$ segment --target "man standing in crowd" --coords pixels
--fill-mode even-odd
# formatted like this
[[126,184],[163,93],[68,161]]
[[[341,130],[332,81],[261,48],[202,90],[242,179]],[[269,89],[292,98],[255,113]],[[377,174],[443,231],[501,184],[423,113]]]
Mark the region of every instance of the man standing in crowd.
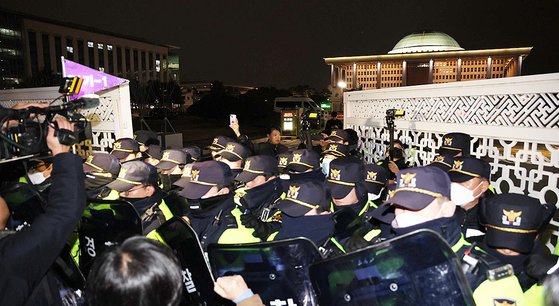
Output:
[[337,119],[338,113],[334,111],[329,114],[329,117],[325,125],[325,130],[330,131],[334,130],[335,129],[343,129],[343,124],[341,120]]

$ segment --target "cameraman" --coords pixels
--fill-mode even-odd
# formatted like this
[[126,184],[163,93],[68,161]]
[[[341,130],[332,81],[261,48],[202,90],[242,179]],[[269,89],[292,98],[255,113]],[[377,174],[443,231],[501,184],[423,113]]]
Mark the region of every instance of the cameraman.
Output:
[[[56,136],[54,126],[49,125],[46,141],[53,157],[52,183],[45,212],[37,217],[31,226],[15,233],[10,235],[4,235],[0,242],[0,288],[2,288],[0,295],[0,305],[23,305],[27,303],[31,305],[44,304],[48,303],[58,305],[62,304],[58,290],[50,276],[47,272],[62,250],[67,239],[75,227],[81,215],[86,203],[84,184],[84,174],[82,168],[82,161],[80,157],[69,152],[69,146],[62,145]],[[73,125],[63,117],[57,116],[54,120],[58,125],[58,129],[74,130]]]

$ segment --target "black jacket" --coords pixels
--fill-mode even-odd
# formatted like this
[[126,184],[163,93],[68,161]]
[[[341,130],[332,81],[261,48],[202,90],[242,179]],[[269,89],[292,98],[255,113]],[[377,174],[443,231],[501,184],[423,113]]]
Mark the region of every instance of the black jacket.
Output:
[[0,240],[0,305],[23,305],[26,301],[37,283],[41,280],[58,256],[81,216],[86,204],[86,198],[84,186],[84,175],[82,167],[82,161],[79,156],[69,153],[64,153],[54,156],[53,161],[52,184],[45,212],[36,218],[30,227]]

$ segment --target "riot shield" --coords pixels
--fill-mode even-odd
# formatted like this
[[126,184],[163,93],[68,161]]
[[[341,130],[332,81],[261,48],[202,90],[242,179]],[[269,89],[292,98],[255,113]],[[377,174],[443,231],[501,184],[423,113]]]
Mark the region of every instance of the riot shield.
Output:
[[427,230],[419,230],[349,254],[315,263],[310,266],[310,274],[313,286],[317,294],[320,305],[368,305],[373,306],[380,305],[384,306],[419,305],[475,305],[470,288],[463,273],[458,259],[447,243],[435,232]]
[[180,262],[183,276],[183,282],[185,287],[183,299],[182,301],[183,305],[218,305],[221,298],[216,295],[213,290],[213,284],[214,280],[204,256],[203,250],[193,229],[183,220],[177,217],[173,217],[160,226],[156,231],[163,240],[175,253]]
[[131,236],[142,235],[143,232],[141,219],[136,210],[130,203],[118,200],[116,201],[101,200],[97,201],[90,201],[82,216],[80,225],[78,229],[80,250],[79,261],[79,266],[86,278],[95,258],[109,247],[122,242]]
[[43,213],[47,204],[46,199],[32,184],[17,183],[4,190],[1,191],[0,194],[5,200],[8,205],[10,212],[10,221],[9,228],[15,230],[21,225],[26,223],[30,225],[37,216]]
[[242,276],[250,288],[261,297],[265,305],[286,305],[311,306],[318,305],[309,277],[308,270],[309,265],[322,259],[318,250],[312,242],[304,237],[286,240],[260,243],[231,245],[219,244],[210,244],[208,248],[209,262],[215,277],[238,274]]

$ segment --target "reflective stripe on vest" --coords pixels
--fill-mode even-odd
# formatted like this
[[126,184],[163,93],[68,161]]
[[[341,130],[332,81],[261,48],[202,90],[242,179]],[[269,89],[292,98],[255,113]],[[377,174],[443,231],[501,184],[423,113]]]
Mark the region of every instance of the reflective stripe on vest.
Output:
[[237,228],[226,229],[219,238],[218,243],[221,244],[251,243],[256,242],[261,242],[260,239],[253,236],[254,229],[248,228],[241,224],[240,217],[242,214],[239,208],[237,207],[230,212],[235,218],[237,224]]

